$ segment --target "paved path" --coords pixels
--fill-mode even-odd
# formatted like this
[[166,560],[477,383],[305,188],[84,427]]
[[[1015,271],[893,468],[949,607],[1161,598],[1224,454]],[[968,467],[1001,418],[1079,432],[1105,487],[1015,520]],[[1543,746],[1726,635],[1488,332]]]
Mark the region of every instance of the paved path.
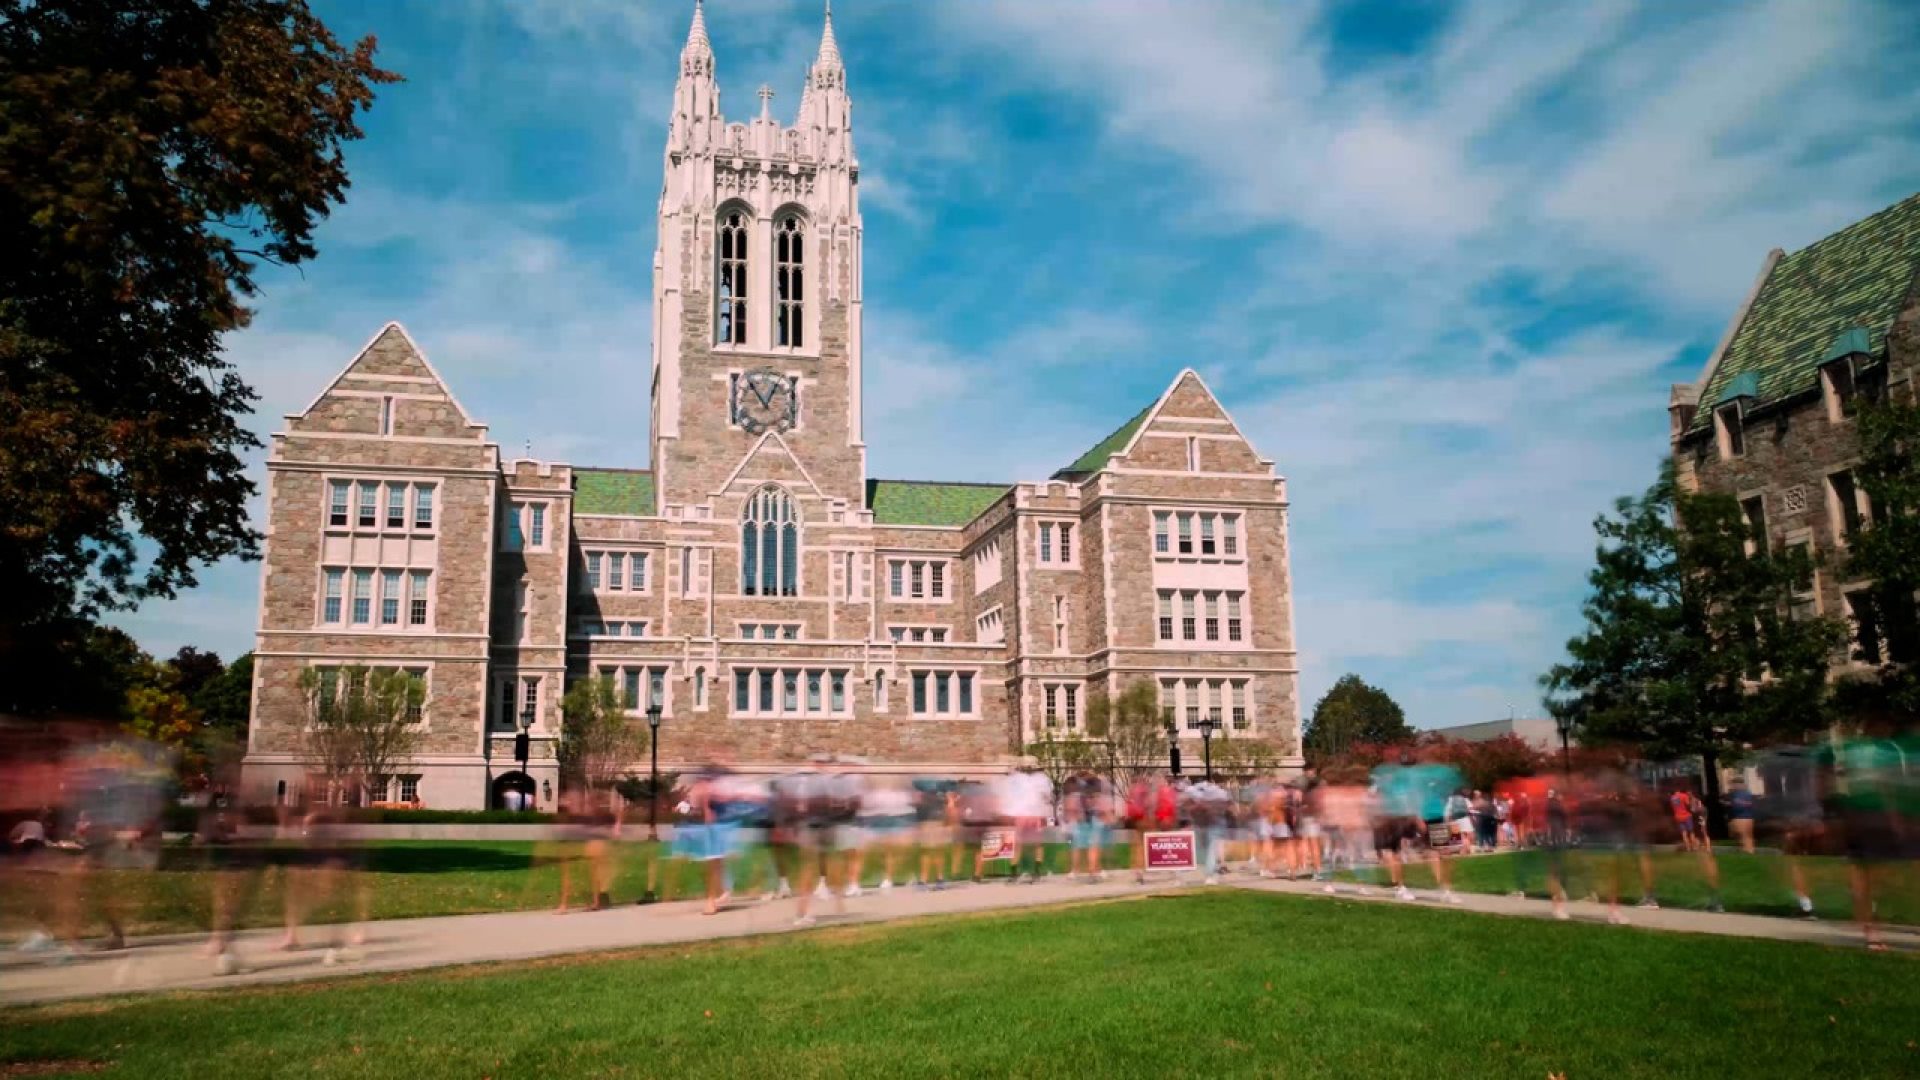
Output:
[[[339,928],[313,927],[303,935],[310,948],[290,953],[277,950],[278,931],[260,930],[239,934],[235,949],[243,970],[222,977],[204,952],[204,936],[177,935],[137,940],[123,952],[86,954],[58,967],[16,952],[0,956],[0,1003],[15,1004],[144,992],[224,988],[543,957],[794,931],[792,901],[742,903],[711,917],[700,915],[698,903],[620,906],[602,912],[561,914],[538,911],[395,920],[371,924],[365,945],[333,951],[325,947]],[[902,888],[847,900],[844,914],[834,915],[831,904],[817,904],[821,926],[861,925],[930,915],[961,914],[1146,895],[1179,887],[1171,878],[1136,885],[1128,875],[1093,885],[1055,877],[1030,885],[982,884],[924,893]],[[1849,924],[1665,909],[1627,912],[1634,925],[1651,929],[1859,946],[1860,934]],[[1457,910],[1544,919],[1551,916],[1546,901],[1462,893]],[[1322,885],[1234,876],[1222,880],[1235,888],[1324,898]],[[1920,952],[1920,930],[1888,931],[1887,940],[1896,949]],[[1576,921],[1604,922],[1604,906],[1577,902],[1569,906]],[[1377,891],[1369,898],[1343,883],[1335,895],[1348,900],[1405,904]],[[1439,906],[1432,894],[1422,893],[1417,906]]]

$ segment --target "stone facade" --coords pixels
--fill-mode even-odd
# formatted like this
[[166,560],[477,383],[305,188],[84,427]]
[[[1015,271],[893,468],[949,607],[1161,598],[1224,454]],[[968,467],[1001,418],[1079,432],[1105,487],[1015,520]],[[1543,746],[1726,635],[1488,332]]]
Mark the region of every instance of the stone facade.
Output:
[[[720,113],[711,49],[697,13],[673,100],[655,265],[651,470],[502,460],[402,328],[390,324],[273,444],[250,783],[300,784],[301,670],[353,663],[418,669],[429,682],[422,755],[405,771],[428,806],[479,807],[520,774],[513,737],[529,735],[528,775],[551,805],[561,692],[570,679],[608,677],[631,700],[636,724],[650,701],[661,707],[661,766],[676,769],[712,760],[774,770],[815,752],[858,754],[874,769],[983,774],[1012,766],[1039,734],[1083,731],[1089,697],[1145,680],[1159,685],[1185,739],[1210,715],[1236,735],[1264,738],[1297,766],[1299,729],[1285,486],[1193,371],[1180,372],[1161,397],[1078,460],[1041,482],[979,485],[869,479],[861,418],[861,218],[844,70],[829,22],[793,128],[770,118],[729,124]],[[425,623],[388,625],[385,587],[396,570],[404,589],[423,571],[431,581]],[[425,485],[435,490],[434,520],[418,527],[410,499]],[[387,529],[390,489],[405,485],[402,528]],[[361,528],[361,484],[375,484],[373,526]],[[332,500],[343,481],[349,502],[342,520]]]
[[1835,658],[1836,669],[1870,670],[1862,656],[1905,651],[1905,638],[1870,629],[1864,639],[1847,597],[1873,586],[1846,573],[1848,531],[1870,526],[1875,510],[1851,482],[1850,469],[1860,454],[1853,408],[1862,397],[1885,395],[1912,402],[1920,375],[1920,196],[1914,196],[1791,255],[1774,251],[1696,383],[1675,385],[1669,403],[1674,463],[1679,480],[1688,489],[1736,496],[1770,551],[1804,544],[1820,565],[1796,609],[1848,620],[1854,631],[1853,647]]

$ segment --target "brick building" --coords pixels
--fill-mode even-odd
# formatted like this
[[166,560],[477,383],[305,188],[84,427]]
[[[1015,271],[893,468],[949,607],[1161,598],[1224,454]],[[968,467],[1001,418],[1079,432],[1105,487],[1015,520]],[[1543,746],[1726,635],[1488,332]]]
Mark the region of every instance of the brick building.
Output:
[[1850,470],[1860,454],[1853,416],[1860,400],[1885,395],[1911,401],[1920,375],[1920,195],[1915,195],[1790,255],[1775,249],[1696,383],[1675,385],[1670,400],[1673,454],[1681,482],[1693,489],[1733,494],[1770,550],[1803,545],[1820,558],[1820,568],[1796,598],[1796,611],[1846,618],[1854,631],[1851,655],[1836,657],[1836,666],[1869,669],[1884,661],[1917,660],[1912,598],[1894,598],[1887,627],[1857,616],[1874,583],[1849,576],[1844,555],[1849,539],[1873,521],[1877,512]]
[[[774,121],[763,89],[757,119],[730,123],[721,114],[713,53],[697,6],[672,103],[655,258],[649,470],[506,459],[400,325],[390,324],[271,442],[249,785],[284,795],[308,781],[299,741],[302,670],[352,664],[407,669],[426,682],[420,751],[386,795],[446,807],[480,806],[529,781],[550,806],[562,691],[570,678],[611,678],[638,717],[651,702],[661,706],[663,768],[719,759],[769,770],[816,751],[858,753],[878,769],[983,773],[1008,767],[1037,733],[1081,730],[1089,697],[1148,679],[1187,739],[1204,717],[1271,743],[1296,764],[1299,738],[1285,486],[1191,369],[1089,451],[1044,480],[996,485],[870,479],[862,431],[862,230],[845,69],[828,20],[793,127]],[[523,773],[511,750],[518,731],[530,734],[531,764]]]

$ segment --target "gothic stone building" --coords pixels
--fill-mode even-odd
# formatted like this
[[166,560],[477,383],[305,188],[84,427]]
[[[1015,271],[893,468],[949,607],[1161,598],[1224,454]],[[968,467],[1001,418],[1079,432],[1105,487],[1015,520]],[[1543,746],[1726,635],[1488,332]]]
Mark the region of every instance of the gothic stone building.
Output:
[[[1285,486],[1192,370],[1180,372],[1161,396],[1049,479],[1016,484],[939,483],[868,478],[862,418],[862,229],[845,72],[829,21],[793,127],[772,120],[764,93],[756,120],[730,123],[721,115],[713,54],[697,6],[674,95],[655,252],[650,469],[589,468],[548,461],[507,460],[403,328],[389,323],[271,443],[249,785],[271,798],[310,782],[300,743],[303,669],[355,665],[411,671],[426,684],[418,751],[385,797],[473,808],[530,783],[545,808],[558,785],[552,752],[569,679],[610,678],[636,717],[658,704],[664,769],[717,760],[769,770],[817,752],[855,753],[876,769],[982,774],[1011,766],[1039,734],[1082,731],[1089,698],[1147,679],[1186,739],[1208,718],[1233,734],[1265,739],[1296,765],[1299,741]],[[516,733],[530,735],[531,764],[523,773],[513,751]]]
[[1877,626],[1860,603],[1874,584],[1848,575],[1845,556],[1849,540],[1874,520],[1876,511],[1850,471],[1859,456],[1854,414],[1861,399],[1886,395],[1911,401],[1920,378],[1920,195],[1915,195],[1792,254],[1774,250],[1696,383],[1675,385],[1670,400],[1672,451],[1682,484],[1738,497],[1757,539],[1772,549],[1802,545],[1821,557],[1819,570],[1796,597],[1797,610],[1848,619],[1853,630],[1852,648],[1835,665],[1862,668],[1917,659],[1912,598],[1888,605],[1893,625]]

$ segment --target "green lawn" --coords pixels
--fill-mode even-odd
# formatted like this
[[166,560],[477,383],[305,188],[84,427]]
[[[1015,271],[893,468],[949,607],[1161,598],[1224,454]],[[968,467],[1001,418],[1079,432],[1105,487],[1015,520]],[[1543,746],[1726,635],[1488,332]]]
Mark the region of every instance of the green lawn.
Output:
[[[1778,916],[1798,915],[1782,857],[1773,855],[1717,851],[1723,902],[1729,911]],[[1545,855],[1501,853],[1453,859],[1454,887],[1461,892],[1508,893],[1516,887],[1515,870],[1518,859],[1529,896],[1546,897]],[[1665,905],[1704,909],[1710,895],[1698,856],[1660,851],[1654,857],[1656,898]],[[1920,869],[1909,861],[1888,865],[1881,871],[1875,892],[1881,919],[1893,923],[1920,926]],[[1846,860],[1820,857],[1803,860],[1816,912],[1824,918],[1842,920],[1852,917]],[[1575,851],[1567,856],[1569,894],[1577,899],[1600,887],[1609,855]],[[1622,902],[1633,903],[1641,897],[1638,860],[1628,859],[1620,863]],[[1433,878],[1425,863],[1409,867],[1408,884],[1415,888],[1433,888]],[[1371,880],[1381,880],[1379,872],[1362,872]]]
[[[380,841],[364,849],[373,918],[401,918],[548,907],[558,903],[562,861],[574,857],[568,849],[530,842],[494,841]],[[210,927],[212,880],[199,849],[179,848],[167,851],[158,872],[107,872],[97,875],[88,887],[114,900],[130,933],[143,934],[204,931]],[[52,891],[49,874],[0,881],[0,933],[21,934],[43,914]],[[612,894],[617,903],[638,900],[648,887],[649,865],[656,855],[656,844],[635,843],[616,845],[617,874]],[[243,926],[276,926],[282,921],[284,874],[276,869],[266,873],[239,923]],[[704,888],[698,867],[669,863],[660,882],[680,897],[697,895]],[[743,891],[751,882],[766,888],[770,858],[763,849],[736,865],[736,879]],[[573,904],[582,906],[590,899],[583,863],[574,862]],[[335,921],[349,917],[339,901],[310,915],[309,921]],[[879,882],[883,867],[878,855],[869,858],[863,877],[870,886]],[[1057,847],[1048,857],[1056,872],[1066,869],[1066,849]],[[1005,874],[1007,863],[990,864],[989,874]],[[917,870],[917,861],[903,860],[901,874]],[[97,921],[88,933],[105,933]]]
[[1211,891],[990,917],[959,918],[452,972],[16,1010],[0,1017],[0,1062],[105,1063],[107,1076],[805,1076],[974,1075],[1567,1077],[1912,1076],[1920,1071],[1920,962],[1911,956],[1227,891]]

